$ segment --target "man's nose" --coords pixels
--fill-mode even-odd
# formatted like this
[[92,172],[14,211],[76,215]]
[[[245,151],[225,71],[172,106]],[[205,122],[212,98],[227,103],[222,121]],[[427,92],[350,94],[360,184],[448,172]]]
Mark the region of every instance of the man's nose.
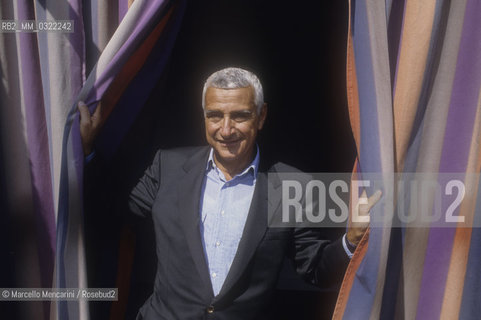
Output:
[[233,128],[230,117],[228,116],[224,116],[223,121],[222,119],[221,134],[224,136],[228,136],[232,134],[233,130]]

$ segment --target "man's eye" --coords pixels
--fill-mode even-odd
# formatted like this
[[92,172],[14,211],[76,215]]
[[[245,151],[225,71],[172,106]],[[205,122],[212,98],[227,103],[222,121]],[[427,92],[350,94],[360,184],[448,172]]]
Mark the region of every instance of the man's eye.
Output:
[[251,117],[251,113],[235,113],[231,116],[234,121],[239,122],[244,122],[250,119]]
[[206,118],[212,121],[216,121],[216,122],[221,120],[223,117],[223,115],[219,113],[207,113],[206,116]]

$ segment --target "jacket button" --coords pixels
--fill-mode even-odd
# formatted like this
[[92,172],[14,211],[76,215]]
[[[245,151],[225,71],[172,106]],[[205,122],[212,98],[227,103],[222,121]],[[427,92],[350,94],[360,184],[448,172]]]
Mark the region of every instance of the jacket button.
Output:
[[208,306],[206,310],[208,314],[209,312],[210,314],[214,312],[214,306],[210,305],[211,306]]

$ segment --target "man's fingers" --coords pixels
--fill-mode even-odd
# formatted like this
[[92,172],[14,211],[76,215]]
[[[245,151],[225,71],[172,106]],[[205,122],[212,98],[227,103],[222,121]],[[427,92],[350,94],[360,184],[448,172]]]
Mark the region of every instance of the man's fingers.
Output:
[[367,199],[367,204],[366,202],[359,204],[359,215],[368,215],[371,209],[380,199],[382,195],[382,191],[381,190],[377,190],[371,197],[367,198],[365,190],[360,197],[364,199],[368,198]]
[[86,125],[90,125],[92,128],[97,129],[95,128],[100,128],[102,124],[102,104],[103,103],[99,102],[93,114],[91,116],[89,108],[87,106],[83,101],[79,101],[78,104],[78,109],[80,113],[80,120],[81,124]]
[[92,116],[92,120],[97,124],[101,124],[100,123],[102,119],[102,102],[100,101],[97,106]]
[[91,118],[89,110],[87,106],[83,101],[79,101],[78,104],[78,108],[80,115],[80,121],[85,123],[86,122],[90,122],[90,118]]
[[368,202],[369,208],[372,208],[380,199],[382,195],[382,191],[381,190],[377,190],[370,198],[369,196]]

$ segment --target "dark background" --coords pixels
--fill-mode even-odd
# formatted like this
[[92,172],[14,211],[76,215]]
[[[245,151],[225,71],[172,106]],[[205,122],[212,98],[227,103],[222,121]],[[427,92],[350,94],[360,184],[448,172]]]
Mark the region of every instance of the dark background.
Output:
[[[150,163],[156,150],[160,148],[205,144],[201,99],[203,83],[210,74],[224,67],[233,66],[245,68],[257,74],[263,84],[265,100],[268,104],[268,118],[258,140],[262,157],[268,162],[281,161],[309,172],[351,172],[355,150],[348,119],[345,91],[345,59],[348,17],[347,1],[298,1],[294,2],[233,0],[213,0],[209,1],[189,1],[178,37],[167,69],[114,157],[108,164],[112,172],[125,172],[122,176],[110,176],[106,182],[114,192],[106,197],[101,210],[109,212],[105,221],[86,213],[86,233],[90,287],[119,287],[119,291],[130,293],[112,306],[105,303],[92,304],[91,312],[94,319],[107,319],[110,312],[127,312],[128,317],[133,317],[151,291],[155,272],[155,252],[152,226],[147,222],[139,223],[134,230],[125,227],[127,213],[124,207],[116,205],[119,199],[126,199],[129,191]],[[274,300],[277,319],[330,319],[337,295],[336,291],[319,291],[302,283],[286,264]],[[116,215],[118,219],[113,223],[111,217]],[[338,230],[332,233],[336,235],[343,232]]]

